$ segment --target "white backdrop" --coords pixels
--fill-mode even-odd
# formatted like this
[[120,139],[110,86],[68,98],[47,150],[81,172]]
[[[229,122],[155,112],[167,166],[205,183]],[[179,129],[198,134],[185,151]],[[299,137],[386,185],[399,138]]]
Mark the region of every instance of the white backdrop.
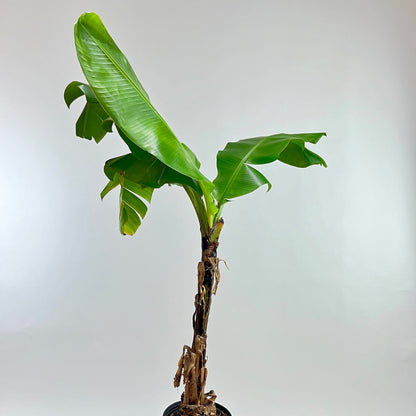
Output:
[[83,80],[73,47],[72,26],[83,11],[96,11],[131,62],[154,103],[180,139],[196,152],[208,177],[215,177],[215,154],[227,141],[281,132],[327,131],[328,136],[312,149],[326,158],[329,168],[314,167],[304,170],[276,164],[261,169],[274,185],[270,193],[262,189],[227,206],[219,256],[228,262],[213,306],[209,331],[209,374],[207,388],[216,390],[219,400],[237,416],[272,414],[288,416],[411,416],[415,414],[415,246],[414,197],[416,48],[415,43],[416,5],[412,0],[292,1],[101,1],[2,0],[0,19],[1,84],[0,107],[1,167],[0,222],[0,416],[100,416],[161,415],[164,408],[181,396],[171,385],[182,345],[191,342],[191,323],[199,248],[198,225],[183,190],[173,187],[156,192],[149,213],[136,236],[131,238],[118,235],[117,192],[100,202],[99,194],[106,181],[101,169],[106,159],[127,152],[115,134],[107,136],[99,146],[75,137],[74,125],[83,104],[77,103],[67,111],[61,94],[71,80]]

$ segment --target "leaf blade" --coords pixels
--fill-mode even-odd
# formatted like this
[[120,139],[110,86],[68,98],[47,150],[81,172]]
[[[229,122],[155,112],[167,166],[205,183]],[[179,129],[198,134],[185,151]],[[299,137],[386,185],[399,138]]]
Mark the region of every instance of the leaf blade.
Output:
[[125,202],[121,201],[120,204],[119,225],[121,234],[126,235],[133,235],[137,230],[141,224],[140,216],[129,206]]
[[68,107],[78,98],[84,95],[86,98],[86,103],[76,123],[76,135],[81,138],[84,138],[88,140],[94,139],[98,144],[106,134],[112,131],[113,120],[108,115],[102,107],[95,96],[89,85],[78,81],[72,81],[66,88],[64,92],[64,100]]
[[108,33],[98,16],[93,13],[86,13],[80,17],[74,28],[77,53],[82,69],[98,100],[109,115],[123,132],[138,146],[154,156],[171,168],[198,181],[202,181],[211,184],[209,180],[203,176],[188,153],[180,143],[167,124],[151,104],[146,93],[137,78],[129,63]]
[[136,196],[125,188],[123,187],[121,191],[121,198],[124,202],[125,204],[129,206],[133,209],[139,214],[141,218],[144,218],[147,212],[147,207],[141,200],[141,199]]
[[319,164],[326,167],[326,163],[322,158],[305,147],[305,143],[316,144],[326,133],[282,134],[273,135],[241,140],[236,142],[229,142],[224,149],[217,154],[217,167],[218,173],[213,182],[215,186],[213,193],[220,206],[230,199],[247,194],[267,183],[269,191],[272,184],[262,174],[250,165],[258,165],[270,163],[277,160],[298,167],[307,167],[315,164]]

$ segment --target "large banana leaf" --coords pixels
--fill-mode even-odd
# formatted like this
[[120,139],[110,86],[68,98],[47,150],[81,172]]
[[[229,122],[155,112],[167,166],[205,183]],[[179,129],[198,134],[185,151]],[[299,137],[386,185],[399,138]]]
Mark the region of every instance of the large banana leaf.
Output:
[[253,138],[228,143],[224,149],[217,154],[217,167],[218,173],[214,183],[215,187],[213,193],[218,202],[219,206],[230,199],[247,194],[266,184],[271,188],[270,182],[257,170],[250,166],[270,163],[277,160],[296,167],[306,167],[317,164],[327,167],[322,158],[305,147],[306,142],[316,144],[325,133],[307,133],[305,134],[278,134],[270,136]]
[[108,115],[133,143],[152,155],[168,166],[181,174],[205,183],[208,189],[212,189],[212,183],[203,176],[188,153],[150,102],[147,94],[138,80],[128,61],[112,39],[98,16],[93,13],[86,13],[80,17],[75,26],[75,41],[78,58],[84,73],[96,97]]
[[64,96],[65,102],[69,108],[72,102],[83,95],[86,97],[86,104],[81,114],[76,123],[76,134],[78,137],[85,138],[89,140],[93,138],[98,144],[106,134],[112,131],[112,126],[113,122],[100,104],[88,84],[82,83],[77,81],[73,81],[65,88]]

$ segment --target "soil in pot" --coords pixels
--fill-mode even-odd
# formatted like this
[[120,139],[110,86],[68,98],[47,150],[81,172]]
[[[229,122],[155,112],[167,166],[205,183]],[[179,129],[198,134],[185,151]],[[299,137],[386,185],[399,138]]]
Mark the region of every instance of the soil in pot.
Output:
[[[164,411],[163,416],[179,416],[179,409],[181,402],[179,401],[172,404]],[[215,403],[216,411],[217,416],[232,416],[230,412],[223,406],[217,403]]]

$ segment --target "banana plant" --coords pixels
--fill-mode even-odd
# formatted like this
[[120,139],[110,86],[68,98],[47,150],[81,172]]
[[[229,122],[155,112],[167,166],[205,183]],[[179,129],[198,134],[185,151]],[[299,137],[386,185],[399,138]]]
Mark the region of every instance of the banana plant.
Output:
[[182,413],[192,415],[215,414],[215,392],[204,393],[207,378],[206,357],[207,325],[213,295],[216,291],[220,277],[219,262],[217,255],[220,234],[224,223],[222,216],[223,209],[230,200],[251,193],[265,184],[270,191],[271,183],[255,166],[278,161],[301,168],[317,165],[326,166],[325,161],[306,147],[307,144],[316,144],[326,133],[278,134],[250,138],[227,143],[224,149],[217,153],[217,177],[211,181],[200,170],[200,164],[196,156],[188,146],[180,142],[168,125],[152,104],[148,95],[128,61],[109,34],[98,15],[88,12],[79,18],[74,29],[76,53],[87,82],[72,81],[65,89],[64,98],[68,107],[78,98],[85,97],[86,104],[76,124],[76,136],[99,143],[107,133],[116,132],[129,148],[129,153],[105,161],[104,172],[109,181],[101,193],[101,199],[114,188],[120,188],[119,221],[120,232],[125,235],[133,235],[138,229],[147,212],[154,191],[165,185],[176,185],[182,187],[188,196],[199,222],[202,245],[202,256],[197,268],[198,289],[195,300],[195,311],[193,317],[193,339],[191,345],[183,347],[174,381],[176,388],[183,380],[184,386],[181,402]]

